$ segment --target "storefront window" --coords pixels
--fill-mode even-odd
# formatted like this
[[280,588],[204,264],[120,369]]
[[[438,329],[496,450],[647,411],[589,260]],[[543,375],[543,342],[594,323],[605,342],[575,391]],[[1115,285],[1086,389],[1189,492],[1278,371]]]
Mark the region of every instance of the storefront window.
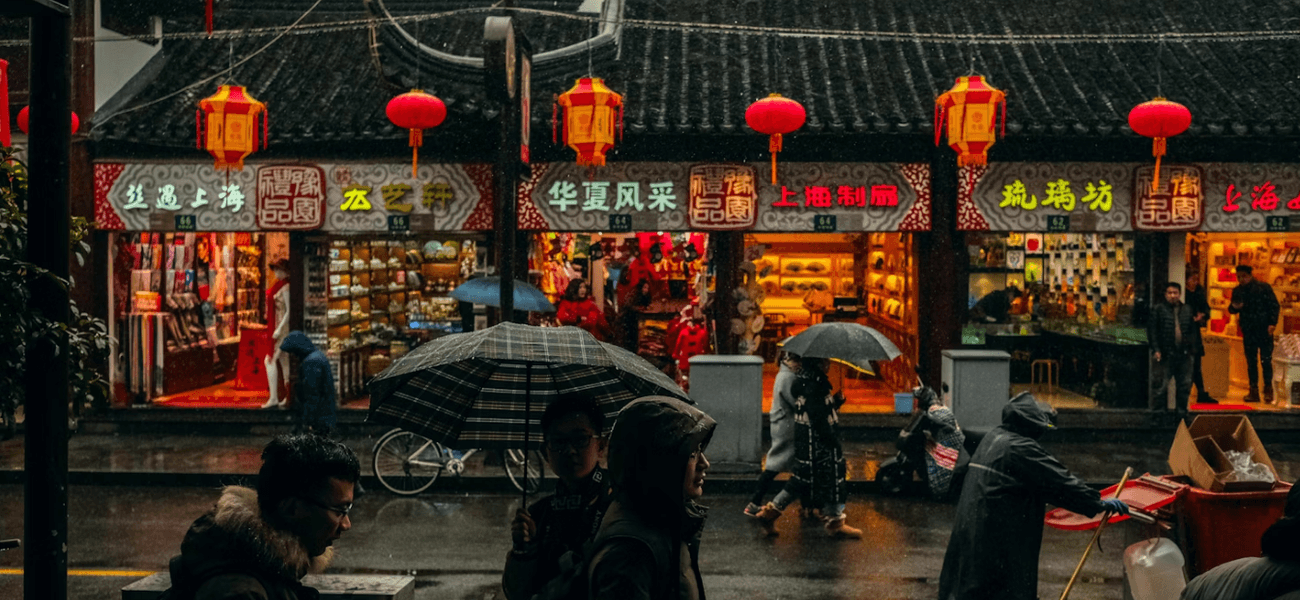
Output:
[[757,353],[765,359],[765,406],[770,406],[772,384],[779,367],[779,343],[815,324],[828,321],[853,321],[876,329],[894,342],[904,356],[876,364],[875,372],[867,373],[834,362],[830,372],[835,387],[846,392],[846,412],[894,412],[894,393],[906,393],[914,386],[918,344],[916,270],[910,233],[798,234],[754,234],[746,237],[747,253],[756,257],[753,266],[759,292],[758,308]]
[[1011,354],[1012,394],[1027,390],[1061,408],[1146,407],[1147,350],[1145,324],[1140,314],[1147,304],[1142,252],[1133,233],[968,233],[969,278],[968,313],[961,340],[966,346],[1005,350]]
[[234,396],[247,395],[249,402],[265,400],[269,384],[261,359],[265,352],[269,311],[275,310],[267,300],[267,289],[274,289],[288,252],[287,234],[251,232],[147,232],[113,234],[111,245],[114,255],[110,292],[113,309],[111,333],[123,350],[113,362],[116,404],[187,402],[178,395],[215,386],[230,390]]

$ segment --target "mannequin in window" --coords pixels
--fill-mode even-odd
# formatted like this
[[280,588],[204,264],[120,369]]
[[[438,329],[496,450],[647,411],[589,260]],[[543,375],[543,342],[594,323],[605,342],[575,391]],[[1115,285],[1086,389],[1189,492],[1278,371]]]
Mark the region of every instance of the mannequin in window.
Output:
[[266,294],[266,309],[268,332],[271,344],[271,350],[264,360],[268,381],[269,399],[261,408],[276,408],[287,404],[287,399],[280,398],[281,382],[287,383],[289,372],[289,356],[279,348],[289,332],[290,289],[288,284],[289,264],[286,259],[280,259],[273,262],[270,267],[276,282],[268,288]]

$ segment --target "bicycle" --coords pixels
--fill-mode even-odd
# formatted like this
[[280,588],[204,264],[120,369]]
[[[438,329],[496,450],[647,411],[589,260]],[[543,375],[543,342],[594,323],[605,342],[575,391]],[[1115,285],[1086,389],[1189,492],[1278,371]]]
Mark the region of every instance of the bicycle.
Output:
[[[376,476],[384,487],[395,494],[404,495],[415,495],[429,488],[444,471],[456,476],[461,476],[468,458],[483,450],[470,448],[458,456],[452,450],[423,436],[397,428],[385,433],[375,444],[372,454],[372,465]],[[534,450],[527,452],[527,470],[525,474],[525,454],[523,450],[509,449],[503,453],[504,467],[510,480],[518,490],[533,493],[540,489],[543,472],[543,458],[539,451]]]

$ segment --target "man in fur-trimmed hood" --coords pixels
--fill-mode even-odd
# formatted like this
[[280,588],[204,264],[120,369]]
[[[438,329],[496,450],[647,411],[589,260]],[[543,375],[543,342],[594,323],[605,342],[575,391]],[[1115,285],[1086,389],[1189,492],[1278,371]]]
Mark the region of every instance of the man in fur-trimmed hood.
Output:
[[174,597],[199,600],[249,599],[266,600],[315,600],[320,594],[299,582],[306,573],[322,571],[332,557],[332,543],[352,526],[348,515],[361,469],[354,453],[342,444],[317,435],[279,436],[264,449],[256,490],[238,486],[227,486],[213,509],[195,521],[182,541],[181,554],[170,561]]

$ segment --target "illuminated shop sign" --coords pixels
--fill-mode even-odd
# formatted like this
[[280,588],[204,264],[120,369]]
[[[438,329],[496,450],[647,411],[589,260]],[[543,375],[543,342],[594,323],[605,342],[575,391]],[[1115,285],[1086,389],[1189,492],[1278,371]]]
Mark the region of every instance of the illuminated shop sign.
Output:
[[764,173],[767,164],[611,163],[593,172],[569,163],[534,164],[531,180],[524,184],[520,209],[521,229],[564,231],[602,231],[616,226],[634,231],[735,230],[805,232],[824,231],[834,222],[834,231],[925,231],[930,227],[929,165],[882,163],[792,163],[781,169],[781,185],[767,185]]

